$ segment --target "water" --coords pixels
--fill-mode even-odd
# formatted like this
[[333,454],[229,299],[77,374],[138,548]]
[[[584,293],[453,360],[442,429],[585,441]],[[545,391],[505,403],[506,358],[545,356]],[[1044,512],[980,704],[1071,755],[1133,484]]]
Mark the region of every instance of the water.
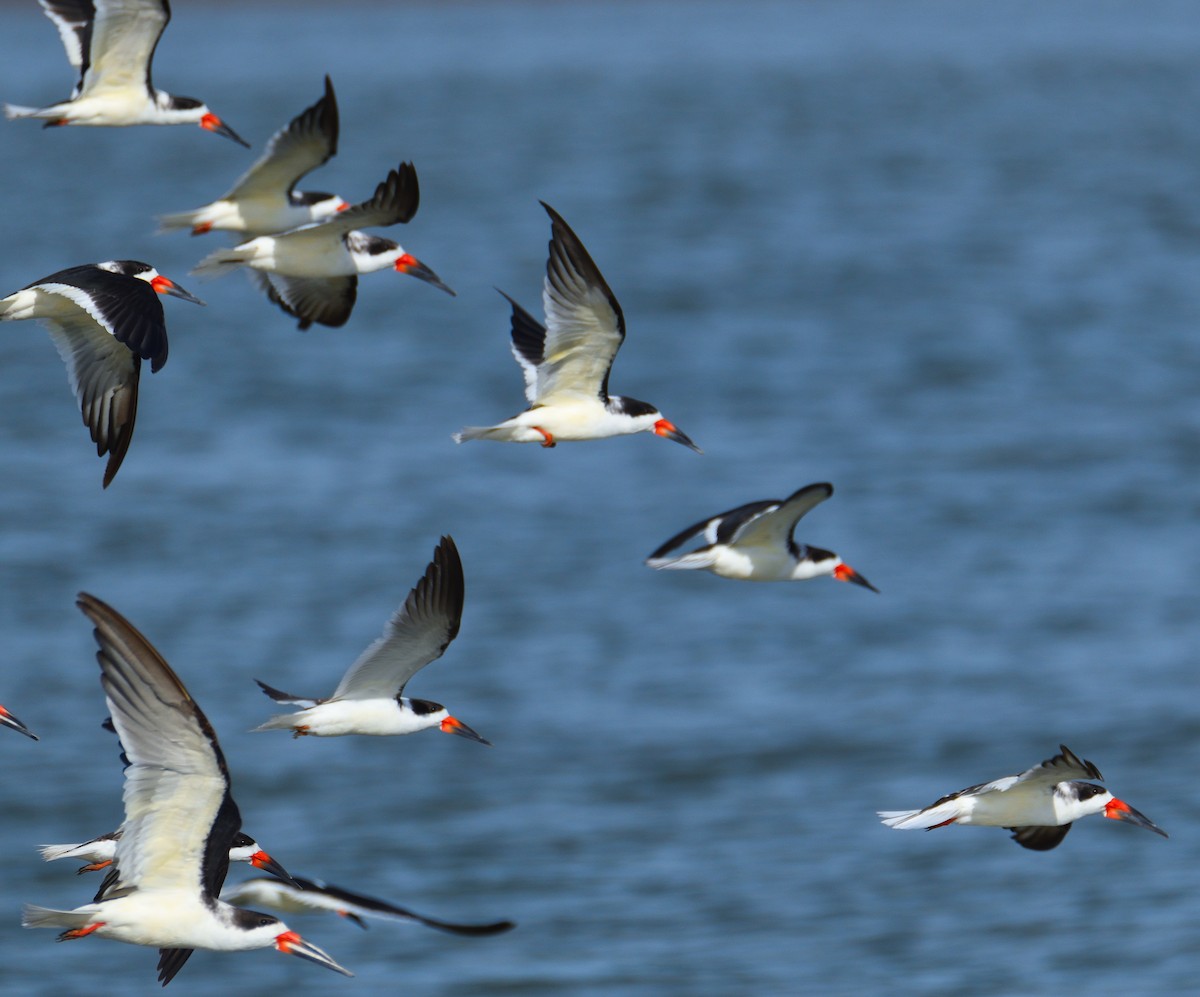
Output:
[[[839,3],[238,6],[180,3],[156,59],[158,85],[203,98],[256,146],[334,80],[343,118],[340,155],[306,184],[360,199],[402,158],[418,164],[423,206],[399,238],[460,293],[456,300],[395,274],[366,277],[349,326],[300,334],[235,275],[206,284],[186,273],[221,237],[155,236],[152,215],[200,205],[226,189],[252,154],[190,128],[44,131],[25,121],[3,126],[3,287],[12,289],[69,264],[115,257],[146,258],[209,302],[203,310],[169,299],[170,363],[143,381],[137,436],[108,492],[46,335],[30,324],[6,328],[0,498],[0,620],[6,663],[2,697],[44,740],[6,736],[0,965],[11,993],[156,993],[152,953],[95,941],[62,947],[17,925],[21,902],[73,907],[95,889],[33,849],[106,831],[120,821],[119,775],[76,591],[91,590],[129,616],[175,666],[220,733],[247,827],[290,868],[453,920],[515,918],[518,931],[485,941],[293,916],[295,926],[358,974],[354,982],[273,954],[196,954],[172,993],[671,994],[1027,994],[1165,992],[1193,989],[1198,806],[1188,786],[1200,760],[1194,678],[1198,440],[1200,192],[1200,26],[1189,3]],[[461,424],[499,421],[523,405],[498,286],[536,311],[549,227],[537,199],[555,205],[585,241],[624,306],[630,332],[613,389],[652,400],[707,451],[703,458],[650,436],[543,449],[449,441]],[[461,637],[410,691],[443,702],[497,746],[437,736],[320,742],[246,733],[272,711],[251,680],[324,695],[420,575],[442,532],[461,547],[469,592]],[[1033,854],[982,828],[900,835],[879,825],[874,810],[910,807],[1048,758],[1061,741],[1099,764],[1115,790],[1171,833],[1170,841],[1092,818],[1051,854]],[[761,586],[645,570],[640,559],[689,521],[825,479],[838,493],[801,524],[800,538],[838,551],[883,593],[831,583]],[[32,3],[6,8],[0,96],[31,105],[66,95],[70,81],[54,31]]]

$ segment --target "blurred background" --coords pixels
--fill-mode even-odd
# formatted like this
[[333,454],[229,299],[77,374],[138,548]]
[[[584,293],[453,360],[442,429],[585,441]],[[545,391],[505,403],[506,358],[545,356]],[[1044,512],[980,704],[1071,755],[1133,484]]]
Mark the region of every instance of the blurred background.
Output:
[[[1199,805],[1190,789],[1200,758],[1195,690],[1200,323],[1200,25],[1192,2],[783,2],[242,4],[179,2],[153,64],[157,86],[204,100],[255,147],[251,152],[192,127],[42,130],[35,121],[2,122],[0,294],[75,263],[143,258],[209,302],[204,309],[167,299],[171,360],[157,375],[143,369],[138,429],[121,472],[108,490],[54,348],[37,324],[5,325],[0,428],[0,699],[43,739],[2,732],[6,900],[0,907],[2,985],[23,994],[156,993],[154,952],[94,941],[64,946],[18,926],[21,903],[75,907],[99,885],[39,859],[35,845],[91,838],[121,821],[121,777],[77,591],[90,590],[128,616],[172,663],[221,736],[246,828],[290,869],[452,920],[516,919],[516,932],[478,941],[378,923],[365,933],[334,917],[287,920],[358,975],[351,981],[270,952],[194,955],[171,993],[670,994],[1023,994],[1180,992],[1194,988]],[[342,120],[339,156],[299,185],[363,200],[401,159],[417,164],[423,200],[411,224],[387,230],[459,292],[456,299],[390,271],[364,277],[349,325],[301,333],[237,274],[206,282],[187,272],[227,236],[156,235],[154,215],[201,206],[229,188],[274,131],[318,98],[330,73]],[[613,370],[613,391],[650,400],[706,450],[704,457],[647,435],[545,449],[449,439],[461,425],[494,423],[525,407],[500,287],[538,315],[549,225],[539,198],[563,213],[623,304],[629,336]],[[252,681],[325,696],[415,583],[444,532],[458,541],[468,578],[462,635],[407,691],[443,703],[496,747],[443,737],[301,739],[247,732],[274,710]],[[1102,768],[1113,791],[1171,833],[1171,840],[1091,818],[1048,854],[1020,850],[1001,829],[895,833],[874,816],[1035,765],[1064,743]],[[836,550],[882,594],[827,580],[765,586],[644,568],[642,558],[689,522],[826,480],[837,494],[800,523],[797,539]],[[0,99],[37,106],[67,97],[74,81],[53,26],[32,1],[4,4]]]

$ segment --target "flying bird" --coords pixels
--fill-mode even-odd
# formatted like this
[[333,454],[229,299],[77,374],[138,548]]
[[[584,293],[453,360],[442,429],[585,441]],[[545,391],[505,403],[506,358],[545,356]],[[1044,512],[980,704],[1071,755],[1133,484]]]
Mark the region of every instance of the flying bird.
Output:
[[240,883],[222,894],[222,898],[231,904],[261,906],[287,914],[329,911],[347,919],[364,929],[368,927],[366,918],[414,922],[445,932],[467,936],[488,936],[511,930],[516,924],[507,920],[483,924],[464,925],[427,917],[387,902],[315,880],[295,877],[296,887],[263,876]]
[[228,869],[230,852],[242,821],[231,792],[229,772],[213,728],[171,668],[146,639],[114,609],[87,593],[80,593],[76,604],[94,624],[102,686],[112,721],[130,763],[124,773],[124,824],[115,852],[115,881],[93,902],[68,911],[26,905],[21,923],[26,927],[61,927],[60,942],[92,936],[160,948],[159,979],[165,986],[196,948],[235,951],[269,947],[313,961],[346,975],[352,975],[318,947],[306,941],[273,916],[230,905],[217,899]]
[[[39,846],[40,853],[46,862],[62,859],[82,860],[85,864],[76,870],[78,875],[111,867],[115,858],[117,843],[122,836],[123,828],[116,830],[81,843],[63,844],[51,844]],[[267,871],[283,880],[294,882],[285,869],[264,850],[253,838],[240,831],[234,835],[229,852],[229,862],[245,862],[256,868]]]
[[401,163],[378,187],[371,198],[320,221],[281,233],[260,236],[233,247],[216,250],[198,264],[192,273],[215,276],[244,265],[264,275],[268,297],[290,315],[299,319],[299,328],[306,329],[314,323],[335,327],[346,324],[356,302],[358,275],[389,268],[423,280],[454,296],[454,292],[431,270],[394,241],[365,233],[357,229],[406,223],[418,212],[419,189],[416,171],[411,163]]
[[403,735],[434,727],[485,744],[490,743],[453,716],[441,704],[403,696],[405,685],[420,669],[441,656],[459,631],[465,591],[462,563],[453,539],[443,536],[425,573],[387,624],[382,635],[368,647],[350,667],[331,696],[325,699],[309,699],[289,695],[258,681],[264,693],[274,701],[301,707],[298,713],[276,715],[254,730],[291,729],[294,736]]
[[[794,530],[797,523],[806,513],[832,495],[834,487],[826,482],[804,486],[784,500],[766,500],[749,503],[692,525],[667,541],[649,556],[646,565],[659,570],[705,569],[721,577],[754,581],[805,580],[825,575],[879,592],[873,585],[831,551],[794,541]],[[686,554],[670,557],[670,553],[697,537],[702,537],[706,544]]]
[[158,294],[172,295],[197,304],[205,304],[148,264],[126,259],[76,266],[51,274],[0,300],[0,321],[43,319],[67,370],[68,378],[99,456],[110,454],[102,483],[105,488],[112,482],[130,446],[136,417],[141,359],[151,360],[151,372],[157,372],[167,362],[168,346],[164,313]]
[[39,740],[38,736],[28,729],[13,713],[0,705],[0,724],[15,730],[34,740]]
[[955,792],[920,810],[877,812],[883,823],[892,828],[930,830],[956,823],[1002,827],[1012,832],[1012,839],[1025,848],[1041,851],[1053,849],[1063,841],[1074,821],[1097,812],[1108,818],[1127,822],[1167,837],[1166,833],[1137,811],[1102,787],[1086,780],[1103,781],[1103,776],[1092,762],[1080,759],[1063,744],[1059,754],[1020,774],[1006,777]]
[[156,46],[171,16],[168,0],[39,0],[44,12],[56,26],[72,67],[80,74],[70,99],[40,108],[5,105],[6,117],[45,119],[45,127],[68,125],[106,126],[198,124],[202,128],[249,147],[247,143],[201,101],[188,97],[176,96],[154,88],[151,79],[151,63]]
[[324,192],[295,190],[296,183],[305,175],[328,161],[337,151],[339,121],[337,104],[330,78],[325,76],[325,94],[273,135],[263,154],[222,197],[198,209],[160,216],[161,230],[189,228],[194,237],[216,229],[254,235],[278,233],[322,220],[348,208],[349,204],[337,195]]
[[561,441],[589,440],[648,431],[702,452],[691,440],[650,403],[609,393],[609,375],[617,352],[625,338],[625,322],[621,306],[579,238],[553,208],[540,201],[550,217],[552,232],[542,298],[547,326],[543,326],[503,291],[512,308],[511,328],[512,352],[523,372],[528,409],[493,427],[466,427],[452,438],[459,443],[477,438],[509,442],[536,442],[549,449]]

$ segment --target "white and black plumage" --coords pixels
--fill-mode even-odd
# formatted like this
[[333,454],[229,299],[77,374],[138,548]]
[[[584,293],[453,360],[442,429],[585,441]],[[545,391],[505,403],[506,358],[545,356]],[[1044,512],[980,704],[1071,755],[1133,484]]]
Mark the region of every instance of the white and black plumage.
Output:
[[350,206],[341,197],[326,192],[294,190],[296,183],[305,175],[328,161],[337,151],[339,120],[337,104],[330,78],[325,76],[325,94],[273,135],[262,155],[222,197],[200,208],[189,211],[164,215],[159,218],[163,230],[190,228],[193,235],[200,235],[216,229],[254,235],[277,233],[328,218]]
[[356,301],[358,275],[389,268],[417,277],[454,296],[436,274],[395,242],[357,230],[363,228],[407,223],[418,211],[420,186],[412,163],[401,163],[376,189],[372,197],[322,221],[281,233],[260,236],[233,247],[214,251],[197,265],[193,273],[215,276],[244,264],[265,276],[267,295],[287,313],[299,319],[301,330],[315,323],[335,327],[346,323]]
[[298,713],[276,715],[254,730],[291,730],[295,736],[403,735],[434,727],[484,744],[489,743],[464,723],[451,716],[441,704],[402,696],[406,684],[421,668],[440,657],[459,631],[465,595],[465,583],[460,556],[452,538],[443,536],[425,573],[387,624],[381,637],[372,643],[349,668],[331,696],[325,699],[296,697],[258,682],[264,693],[276,702],[302,707]]
[[1076,819],[1101,812],[1107,818],[1128,822],[1167,837],[1166,833],[1137,811],[1102,787],[1086,780],[1103,781],[1103,776],[1092,762],[1081,759],[1062,744],[1059,754],[1022,773],[967,788],[944,797],[924,809],[907,811],[882,811],[877,814],[887,826],[898,829],[932,829],[953,824],[964,824],[1003,827],[1013,832],[1012,838],[1023,847],[1041,851],[1054,849],[1065,837]]
[[625,336],[625,320],[619,303],[579,238],[553,208],[541,201],[551,220],[552,232],[543,289],[544,327],[505,293],[512,307],[511,334],[513,355],[522,369],[529,409],[497,425],[488,427],[466,427],[453,437],[457,443],[478,439],[512,442],[534,442],[552,448],[557,442],[596,439],[647,431],[682,444],[699,453],[700,449],[652,404],[608,392],[612,364]]
[[200,305],[204,303],[144,262],[118,260],[72,267],[50,275],[0,299],[0,321],[43,319],[67,370],[69,381],[80,406],[82,417],[100,456],[110,454],[102,484],[107,487],[116,475],[130,445],[136,418],[141,359],[151,360],[151,372],[157,372],[167,361],[168,347],[165,319],[159,294],[169,294]]
[[0,724],[15,730],[34,740],[39,740],[38,736],[28,729],[13,713],[0,705]]
[[193,98],[176,96],[154,88],[151,79],[151,64],[156,46],[170,18],[169,0],[38,0],[58,30],[71,66],[79,72],[79,79],[70,99],[40,108],[5,105],[6,117],[45,119],[45,127],[64,125],[112,126],[194,124],[247,146],[249,145],[203,103]]
[[[646,562],[649,567],[667,570],[701,569],[728,578],[755,581],[789,581],[828,576],[878,591],[873,585],[831,551],[794,541],[794,530],[797,523],[806,513],[832,495],[833,485],[826,483],[815,483],[801,488],[786,499],[752,502],[694,524],[667,541],[651,554]],[[706,545],[685,554],[671,557],[670,553],[697,537],[702,537]]]
[[467,936],[488,936],[511,930],[516,925],[508,920],[482,924],[458,924],[428,917],[389,903],[316,880],[295,877],[296,886],[291,886],[278,880],[259,877],[242,882],[224,892],[223,899],[232,904],[261,906],[287,914],[326,911],[335,913],[366,929],[366,919],[377,919],[413,922],[448,933]]
[[76,604],[94,624],[102,684],[112,721],[129,762],[124,772],[124,829],[115,851],[114,882],[101,890],[101,899],[67,912],[26,905],[21,923],[27,927],[64,927],[60,941],[91,935],[160,948],[159,977],[164,985],[178,972],[194,948],[234,951],[272,946],[348,975],[348,971],[274,917],[232,906],[217,899],[228,869],[230,851],[242,821],[231,794],[229,772],[212,726],[164,659],[119,613],[91,595],[81,593]]

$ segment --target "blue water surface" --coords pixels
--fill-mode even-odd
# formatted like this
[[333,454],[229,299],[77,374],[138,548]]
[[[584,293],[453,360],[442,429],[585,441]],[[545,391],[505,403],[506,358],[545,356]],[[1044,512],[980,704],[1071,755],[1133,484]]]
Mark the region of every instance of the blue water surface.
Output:
[[[2,731],[0,982],[12,994],[154,994],[154,953],[92,939],[65,946],[18,926],[21,903],[73,907],[96,886],[38,858],[36,844],[89,838],[120,822],[120,769],[103,718],[90,629],[72,601],[87,589],[124,612],[170,660],[221,736],[246,826],[289,868],[452,920],[516,919],[517,931],[487,940],[295,915],[288,922],[356,972],[354,981],[273,953],[196,953],[171,994],[680,995],[1169,993],[1195,990],[1200,806],[1190,788],[1200,760],[1195,681],[1200,351],[1200,23],[1190,2],[791,2],[178,4],[154,62],[157,85],[202,98],[256,147],[252,153],[193,128],[49,129],[21,120],[0,126],[0,293],[77,262],[144,258],[209,302],[204,310],[169,299],[170,362],[143,382],[137,435],[108,491],[51,344],[35,324],[5,325],[0,460],[0,699],[43,737],[38,744]],[[237,274],[207,283],[187,271],[225,236],[155,235],[154,215],[201,205],[226,190],[274,130],[319,96],[329,72],[342,108],[340,154],[305,184],[361,200],[402,159],[420,171],[421,212],[394,235],[459,292],[456,299],[395,273],[366,276],[347,327],[300,332]],[[624,308],[629,336],[613,371],[613,390],[651,400],[706,450],[702,457],[649,435],[545,449],[450,441],[460,426],[498,421],[524,406],[499,287],[537,313],[549,228],[539,198],[561,211],[589,248]],[[496,746],[437,736],[319,741],[247,732],[273,711],[251,680],[324,696],[418,579],[442,533],[454,535],[466,564],[467,602],[461,636],[408,690],[443,703]],[[894,833],[874,816],[1036,764],[1064,743],[1099,764],[1116,792],[1172,834],[1170,840],[1092,818],[1046,855],[1018,849],[997,829]],[[644,568],[646,553],[702,516],[827,479],[838,492],[800,524],[799,539],[838,551],[882,592],[835,584],[756,585]],[[0,99],[35,105],[65,97],[72,81],[54,29],[32,1],[4,6]]]

